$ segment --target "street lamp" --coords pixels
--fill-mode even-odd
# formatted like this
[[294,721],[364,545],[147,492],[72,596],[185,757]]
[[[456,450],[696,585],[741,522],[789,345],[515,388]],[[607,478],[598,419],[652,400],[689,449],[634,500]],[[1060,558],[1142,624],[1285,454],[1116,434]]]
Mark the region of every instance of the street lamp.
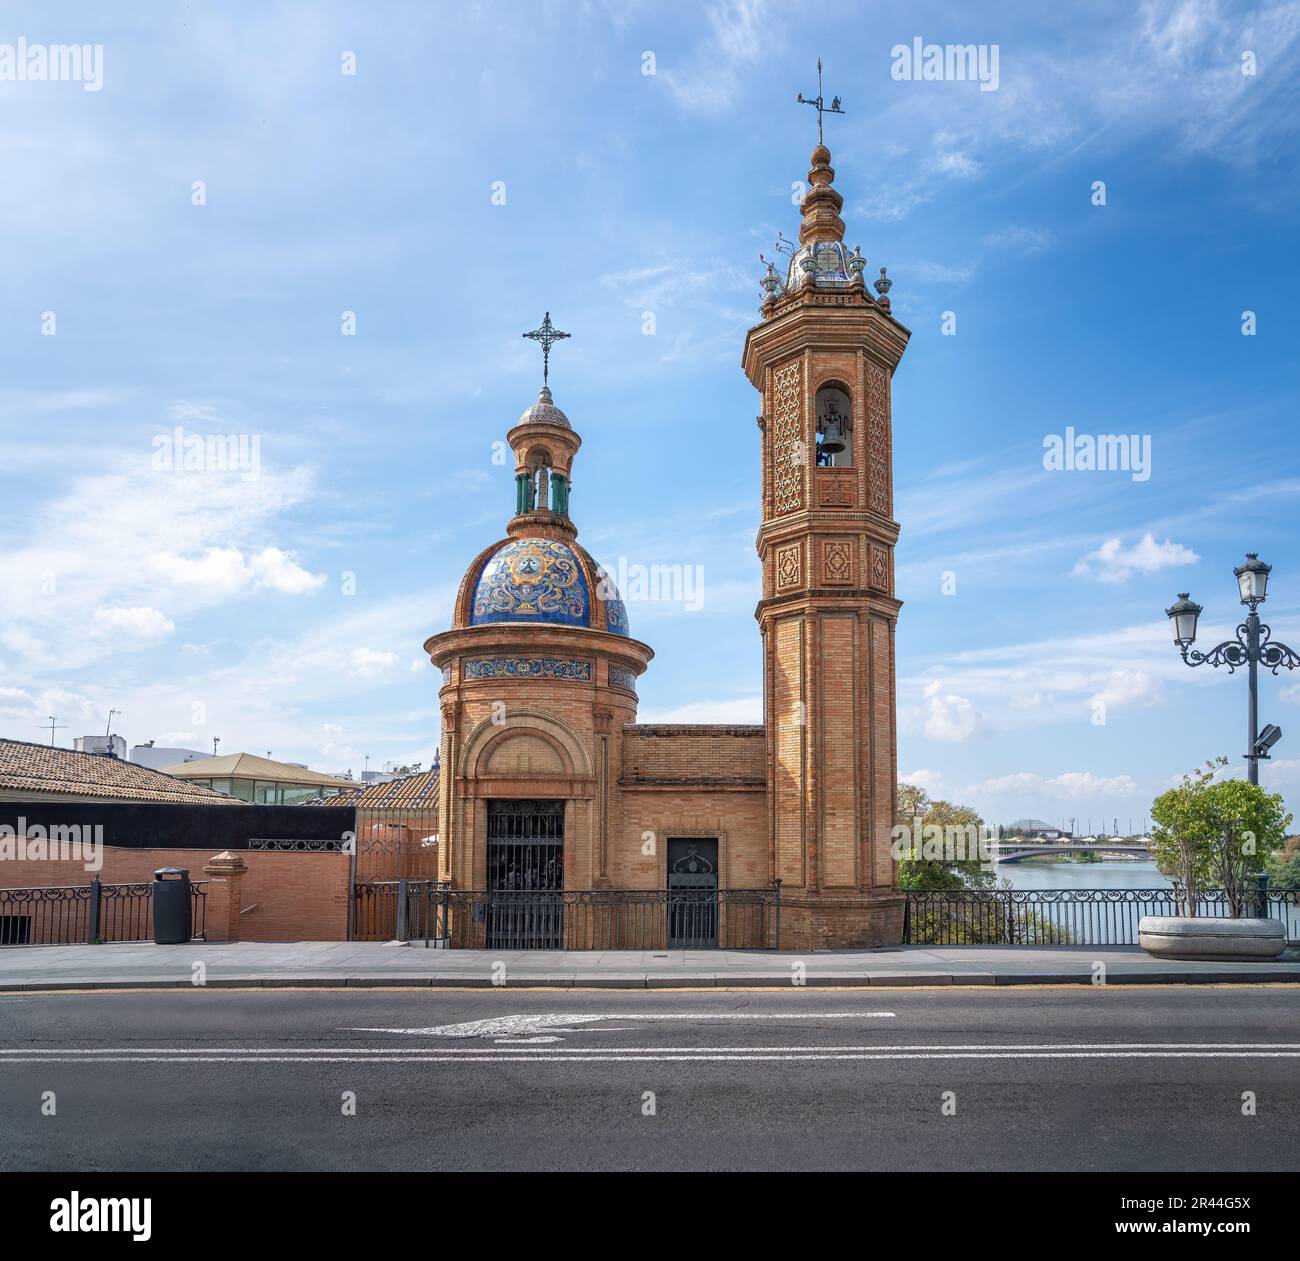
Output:
[[1269,750],[1280,738],[1281,730],[1271,723],[1262,734],[1258,729],[1258,667],[1261,663],[1275,675],[1283,668],[1290,670],[1300,667],[1300,655],[1285,644],[1272,642],[1270,628],[1259,620],[1257,609],[1265,600],[1271,566],[1259,560],[1257,554],[1249,553],[1244,564],[1233,570],[1238,582],[1241,602],[1250,609],[1246,620],[1236,628],[1236,638],[1219,644],[1206,654],[1192,648],[1196,635],[1197,619],[1203,608],[1183,593],[1167,611],[1174,638],[1185,663],[1192,667],[1208,664],[1216,668],[1225,664],[1230,674],[1243,665],[1248,667],[1248,751],[1246,755],[1249,782],[1258,784],[1258,760],[1269,758]]

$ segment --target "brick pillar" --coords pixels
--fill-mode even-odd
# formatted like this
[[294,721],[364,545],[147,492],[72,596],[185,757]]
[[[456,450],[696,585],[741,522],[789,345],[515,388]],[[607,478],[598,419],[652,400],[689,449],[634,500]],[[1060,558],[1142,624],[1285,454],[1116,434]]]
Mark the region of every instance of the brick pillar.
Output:
[[207,881],[206,898],[206,940],[211,941],[238,941],[240,937],[240,914],[242,907],[242,879],[248,870],[243,858],[226,851],[211,858],[202,870]]

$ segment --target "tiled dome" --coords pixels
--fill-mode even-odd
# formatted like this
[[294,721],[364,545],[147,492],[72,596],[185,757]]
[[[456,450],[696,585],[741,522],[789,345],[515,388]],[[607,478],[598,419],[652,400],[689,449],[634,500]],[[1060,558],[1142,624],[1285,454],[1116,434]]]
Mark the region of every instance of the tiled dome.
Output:
[[552,424],[566,428],[571,428],[570,422],[565,413],[553,403],[553,397],[548,387],[544,385],[539,393],[538,400],[523,412],[519,419],[519,424],[536,423]]
[[[487,560],[475,585],[470,612],[470,625],[506,622],[540,622],[598,629],[625,636],[630,635],[625,608],[610,577],[603,576],[583,550],[564,540],[536,537],[507,539]],[[604,608],[592,595],[587,574],[595,576]]]

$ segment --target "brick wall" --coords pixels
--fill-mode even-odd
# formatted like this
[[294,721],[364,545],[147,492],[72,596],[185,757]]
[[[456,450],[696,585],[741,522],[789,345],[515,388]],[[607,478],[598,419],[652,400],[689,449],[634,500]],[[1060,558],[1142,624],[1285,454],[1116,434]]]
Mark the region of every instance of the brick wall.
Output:
[[623,787],[621,826],[615,830],[611,850],[611,881],[614,888],[663,888],[667,881],[667,840],[674,838],[716,838],[719,842],[719,885],[724,888],[755,888],[771,883],[767,824],[766,789],[762,788],[739,791],[711,791],[686,787],[666,791],[648,787]]
[[[237,851],[249,869],[242,879],[241,909],[255,907],[238,918],[241,940],[259,941],[346,940],[347,930],[349,857],[335,852],[318,854]],[[124,849],[105,846],[103,868],[97,873],[105,884],[151,881],[155,870],[164,867],[188,867],[191,880],[204,880],[203,868],[216,851],[161,849]],[[81,862],[45,860],[0,862],[0,888],[89,884],[95,873],[86,872]]]
[[710,781],[765,785],[766,769],[766,736],[763,726],[659,725],[629,725],[623,730],[622,773],[625,782],[677,779],[698,785],[697,792],[707,788]]

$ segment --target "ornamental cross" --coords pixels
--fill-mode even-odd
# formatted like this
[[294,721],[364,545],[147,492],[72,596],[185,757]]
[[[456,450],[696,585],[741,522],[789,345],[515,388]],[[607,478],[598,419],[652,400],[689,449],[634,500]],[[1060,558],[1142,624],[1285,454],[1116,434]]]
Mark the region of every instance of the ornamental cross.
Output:
[[545,314],[543,322],[537,329],[522,333],[523,337],[538,342],[543,349],[544,363],[544,386],[548,384],[549,362],[549,355],[552,345],[559,340],[570,338],[571,334],[556,329],[553,325],[548,310]]
[[797,95],[797,102],[816,107],[818,114],[818,144],[823,145],[823,112],[830,112],[841,114],[846,113],[840,107],[840,100],[838,96],[834,97],[830,105],[825,105],[824,100],[822,79],[823,67],[820,57],[817,64],[819,81],[819,94],[817,98],[811,99],[804,98],[801,93]]

